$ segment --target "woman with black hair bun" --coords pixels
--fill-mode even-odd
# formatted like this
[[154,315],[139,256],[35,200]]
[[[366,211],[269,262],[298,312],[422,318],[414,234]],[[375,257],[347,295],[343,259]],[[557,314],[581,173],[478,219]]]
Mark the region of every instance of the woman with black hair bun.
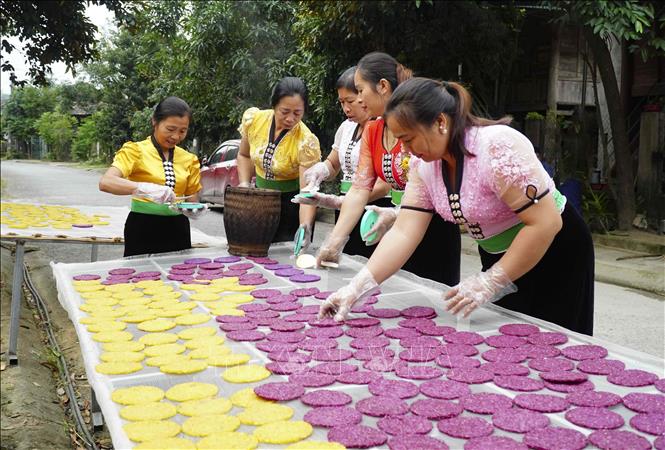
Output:
[[[386,125],[384,119],[385,107],[396,88],[412,76],[412,72],[387,54],[373,51],[359,60],[354,76],[355,87],[358,91],[358,99],[375,119],[368,122],[363,131],[358,166],[354,175],[351,188],[344,198],[337,223],[324,242],[317,255],[317,263],[338,262],[347,241],[366,209],[374,211],[378,216],[377,222],[362,238],[371,245],[379,241],[396,219],[398,208],[367,205],[378,178],[391,185],[392,205],[399,206],[410,172],[409,162],[410,156],[401,143]],[[458,226],[436,216],[428,220],[427,234],[403,268],[419,276],[452,286],[459,282],[460,272],[460,234]]]
[[99,187],[101,191],[119,195],[132,195],[131,210],[126,220],[124,232],[125,247],[124,256],[169,252],[191,248],[190,224],[188,218],[197,219],[208,209],[188,210],[173,210],[169,205],[178,197],[188,197],[190,201],[197,202],[200,188],[200,165],[197,156],[178,146],[186,137],[192,115],[191,109],[185,101],[177,97],[167,97],[156,105],[151,119],[153,128],[151,136],[140,142],[127,142],[116,152],[112,165],[100,179]]
[[[335,219],[339,219],[339,213],[345,194],[351,189],[353,177],[358,166],[362,133],[370,118],[366,108],[359,100],[354,78],[356,65],[347,69],[341,74],[336,83],[339,104],[347,118],[339,127],[335,135],[331,151],[325,161],[317,163],[305,172],[304,177],[307,184],[304,191],[317,193],[310,198],[304,197],[293,200],[302,204],[310,204],[335,210]],[[350,234],[349,240],[344,247],[343,252],[348,255],[361,255],[368,258],[372,253],[375,247],[365,245],[360,234],[359,222]],[[369,198],[369,204],[384,207],[390,207],[391,203],[389,195],[390,185],[378,177]],[[340,170],[343,174],[339,188],[341,195],[325,194],[318,192],[320,185],[323,181],[336,177]]]
[[272,91],[271,102],[272,109],[261,110],[255,107],[249,108],[244,112],[239,130],[241,137],[241,142],[237,160],[239,187],[250,187],[252,176],[256,176],[256,187],[281,191],[281,211],[279,225],[272,242],[283,242],[291,240],[303,229],[305,233],[301,252],[305,250],[311,242],[315,219],[316,207],[308,205],[296,205],[290,201],[306,184],[303,178],[304,171],[321,160],[319,140],[302,121],[308,106],[308,92],[303,80],[295,77],[285,77],[278,82]]
[[593,334],[594,286],[594,250],[590,232],[581,217],[558,190],[538,159],[528,138],[508,125],[508,117],[496,121],[477,117],[471,113],[471,97],[463,85],[415,77],[396,89],[386,107],[385,116],[389,128],[412,156],[411,171],[398,218],[367,264],[349,284],[331,295],[320,311],[321,316],[333,315],[341,320],[360,297],[396,272],[407,260],[424,234],[433,215],[464,226],[478,245],[483,271],[464,279],[445,294],[446,307],[452,314],[462,313],[465,317],[482,305],[494,302],[503,307],[545,320],[587,335]]

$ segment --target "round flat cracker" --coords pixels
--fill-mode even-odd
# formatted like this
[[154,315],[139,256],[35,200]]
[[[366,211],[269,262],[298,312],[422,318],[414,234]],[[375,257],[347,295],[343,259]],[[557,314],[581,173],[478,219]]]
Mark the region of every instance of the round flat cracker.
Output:
[[265,367],[257,365],[250,365],[236,366],[226,370],[222,375],[222,378],[226,381],[233,383],[250,383],[262,380],[270,376],[270,372]]
[[[289,375],[289,382],[297,384],[306,387],[321,387],[328,386],[335,383],[336,379],[334,375],[325,374],[309,371],[305,371],[303,372],[297,372]],[[356,372],[350,372],[353,373],[358,373]]]
[[539,345],[558,345],[566,343],[568,341],[568,337],[565,334],[557,332],[539,332],[541,331],[528,335],[526,339],[532,344]]
[[491,372],[495,375],[512,375],[527,376],[530,372],[529,368],[528,368],[523,365],[515,363],[510,363],[498,361],[497,362],[493,362],[482,364],[480,368]]
[[164,421],[150,421],[132,422],[124,425],[123,428],[129,439],[136,442],[140,442],[151,441],[168,437],[173,437],[180,433],[181,429],[180,425],[175,422],[163,420]]
[[608,375],[607,379],[610,383],[622,386],[635,387],[647,386],[651,385],[658,380],[658,376],[650,372],[634,369],[628,369],[630,370],[625,370]]
[[368,448],[380,446],[386,443],[388,436],[383,432],[367,426],[361,425],[354,425],[350,426],[333,428],[329,431],[327,436],[329,441],[337,442],[349,448]]
[[510,375],[508,376],[495,376],[493,381],[497,386],[514,391],[522,391],[527,392],[540,390],[544,388],[544,384],[543,381],[523,376],[518,376]]
[[541,413],[533,411],[515,408],[503,409],[498,411],[492,415],[492,419],[494,426],[503,430],[518,433],[525,433],[532,430],[548,427],[549,423],[549,418],[545,415]]
[[111,399],[115,402],[122,405],[137,405],[158,402],[164,398],[164,392],[162,389],[152,386],[132,386],[134,387],[121,388],[114,390],[111,395]]
[[126,374],[133,373],[139,371],[143,368],[142,364],[138,362],[104,362],[99,364],[95,367],[96,371],[103,374],[112,375]]
[[107,352],[100,355],[100,360],[103,362],[141,362],[146,356],[141,352]]
[[368,371],[355,371],[353,372],[349,372],[338,375],[336,379],[338,382],[346,384],[368,384],[381,378],[381,375],[377,373]]
[[184,374],[188,374],[200,372],[204,370],[208,367],[208,362],[201,360],[186,360],[188,361],[173,363],[165,364],[160,366],[160,371],[164,373],[181,375]]
[[422,383],[419,387],[420,392],[427,397],[441,399],[453,399],[469,395],[471,392],[468,385],[454,381],[446,380],[432,380]]
[[460,416],[442,420],[438,422],[437,427],[441,432],[450,436],[458,438],[469,439],[491,435],[493,431],[493,425],[481,418],[477,417],[462,417]]
[[266,400],[261,398],[256,395],[252,388],[245,388],[231,395],[230,399],[233,405],[239,407],[246,408],[252,405],[257,404],[274,404],[274,402]]
[[345,450],[344,446],[338,443],[333,442],[317,441],[309,440],[289,445],[285,450]]
[[243,411],[236,415],[242,424],[258,426],[269,423],[289,420],[293,416],[294,412],[292,408],[282,405],[271,403],[252,403]]
[[579,362],[577,366],[578,370],[589,374],[604,375],[608,375],[625,370],[625,365],[622,361],[605,359],[591,359]]
[[231,349],[224,345],[215,345],[217,346],[204,347],[193,349],[186,355],[193,359],[206,359],[213,356],[226,355],[231,354]]
[[198,446],[189,440],[182,438],[159,438],[159,439],[143,442],[133,448],[135,450],[196,450]]
[[238,354],[231,353],[227,354],[219,355],[212,355],[208,357],[207,362],[210,366],[225,367],[229,367],[236,366],[247,363],[250,359],[250,355],[238,353]]
[[618,430],[599,430],[592,433],[588,436],[589,442],[593,445],[604,450],[623,450],[627,449],[636,450],[647,450],[652,448],[650,442],[642,436],[628,431]]
[[506,335],[519,336],[528,336],[539,332],[539,328],[537,326],[529,324],[507,324],[503,325],[499,328],[499,332]]
[[362,414],[353,408],[345,406],[339,407],[320,407],[311,409],[304,415],[304,420],[315,426],[326,427],[339,427],[358,424],[362,419]]
[[573,392],[567,395],[566,400],[570,403],[577,406],[596,407],[610,407],[618,404],[622,401],[620,396],[611,392],[601,392],[588,390],[590,391]]
[[147,358],[145,362],[147,366],[154,367],[159,367],[167,365],[183,363],[187,363],[191,359],[189,355],[177,354],[168,354]]
[[419,389],[417,385],[409,381],[397,380],[390,380],[381,378],[371,382],[368,386],[369,391],[374,395],[379,396],[390,396],[402,399],[414,397],[419,394]]
[[183,353],[186,349],[185,345],[177,344],[162,344],[160,345],[153,345],[145,348],[144,351],[145,355],[149,357],[166,355],[169,354],[178,354]]
[[562,349],[562,352],[564,356],[570,359],[581,361],[591,359],[598,359],[606,357],[608,353],[606,348],[596,345],[590,345],[586,344],[584,345],[576,345],[567,347]]
[[487,437],[473,438],[466,442],[464,446],[464,450],[528,450],[527,446],[508,437],[502,436],[485,436]]
[[634,428],[640,431],[657,436],[665,434],[665,413],[642,413],[632,417],[630,420],[630,425]]
[[103,332],[97,333],[92,335],[92,339],[97,342],[105,343],[110,342],[118,342],[131,341],[133,337],[132,333],[125,331],[109,331],[107,332]]
[[174,321],[162,318],[157,318],[159,319],[150,320],[142,322],[137,325],[137,328],[142,331],[151,332],[159,332],[166,331],[175,327],[177,325]]
[[624,396],[623,403],[625,406],[633,411],[643,413],[665,413],[665,395],[658,394],[642,393],[633,392]]
[[197,450],[218,450],[222,449],[227,450],[254,450],[258,445],[258,440],[253,436],[249,434],[240,432],[215,432],[197,442]]
[[216,331],[215,327],[208,326],[206,327],[197,327],[189,328],[181,331],[176,335],[181,339],[188,340],[198,338],[215,335]]
[[579,426],[591,429],[614,429],[619,428],[624,425],[625,422],[621,415],[618,414],[605,408],[583,407],[577,407],[566,412],[565,416],[568,421]]
[[235,431],[240,425],[240,421],[237,417],[220,414],[213,414],[209,415],[203,415],[191,417],[184,421],[182,425],[182,431],[188,435],[198,437],[204,437],[217,432],[228,432]]
[[445,419],[457,416],[462,413],[463,409],[460,405],[451,401],[439,399],[433,399],[429,398],[415,401],[409,407],[410,411],[418,416],[425,417],[431,420],[438,420]]
[[490,393],[477,393],[469,395],[462,396],[460,402],[461,406],[468,411],[479,414],[493,414],[499,411],[512,408],[513,402],[511,398],[502,394]]
[[210,336],[204,336],[186,340],[184,344],[186,348],[191,349],[204,348],[218,346],[224,344],[225,340],[222,336],[216,335]]
[[254,432],[254,436],[261,442],[272,444],[285,444],[300,441],[308,437],[312,434],[313,430],[312,426],[308,423],[304,421],[281,421],[258,426]]
[[189,314],[177,317],[174,322],[178,325],[198,325],[207,322],[212,318],[207,314],[200,313],[196,314]]
[[118,321],[108,320],[110,321],[105,321],[91,324],[86,327],[90,333],[96,333],[116,331],[121,331],[126,329],[127,325],[126,323]]
[[126,341],[122,342],[115,342],[105,343],[101,346],[103,350],[109,352],[137,352],[143,350],[145,347],[145,345],[139,342],[135,341]]
[[214,396],[218,393],[218,388],[215,384],[196,382],[188,382],[186,383],[181,383],[174,386],[167,390],[165,394],[166,398],[173,401],[182,402],[194,400],[198,400]]
[[381,396],[373,396],[360,400],[355,404],[355,408],[363,414],[375,417],[379,417],[399,415],[407,413],[409,409],[409,405],[405,402],[395,397]]
[[312,407],[321,407],[344,406],[352,402],[352,397],[346,393],[338,391],[320,389],[322,390],[317,390],[308,392],[301,397],[301,402]]
[[195,416],[210,415],[220,415],[225,414],[232,409],[233,405],[229,399],[223,398],[213,398],[211,399],[206,399],[189,401],[179,404],[177,410],[178,414],[191,417]]
[[518,394],[513,400],[516,406],[534,411],[546,413],[560,412],[564,411],[568,408],[569,404],[565,398],[547,394]]
[[562,371],[569,371],[574,369],[574,363],[567,359],[561,358],[550,358],[546,357],[544,358],[537,358],[529,360],[528,366],[533,369],[541,372]]
[[281,401],[289,401],[302,397],[305,391],[303,386],[287,382],[275,382],[263,384],[254,388],[254,392],[260,397],[268,400]]
[[443,442],[437,439],[428,436],[409,434],[392,437],[388,442],[388,448],[391,450],[411,450],[415,448],[433,450],[449,450],[449,447]]
[[524,442],[529,448],[535,448],[547,450],[581,450],[587,446],[587,440],[584,434],[572,429],[553,427],[547,427],[540,429],[532,430],[525,435]]
[[176,415],[177,411],[175,406],[169,403],[163,402],[154,402],[152,403],[148,403],[126,406],[120,409],[120,417],[129,421],[157,421],[167,419]]

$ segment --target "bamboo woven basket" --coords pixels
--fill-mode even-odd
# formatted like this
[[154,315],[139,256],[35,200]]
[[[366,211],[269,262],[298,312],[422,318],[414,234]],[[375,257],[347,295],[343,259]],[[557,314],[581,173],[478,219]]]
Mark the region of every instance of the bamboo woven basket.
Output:
[[280,192],[275,190],[227,186],[224,197],[224,212],[223,217],[230,254],[238,256],[267,256],[270,245],[279,225],[281,207]]

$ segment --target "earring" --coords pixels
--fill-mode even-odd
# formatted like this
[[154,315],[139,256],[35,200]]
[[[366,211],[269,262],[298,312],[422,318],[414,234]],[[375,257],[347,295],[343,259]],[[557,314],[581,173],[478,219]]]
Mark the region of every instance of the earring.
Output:
[[443,131],[444,134],[447,134],[448,133],[448,129],[446,127]]
[[445,133],[444,130],[444,129],[442,125],[438,127],[440,128],[439,129],[440,133],[444,134],[442,133]]

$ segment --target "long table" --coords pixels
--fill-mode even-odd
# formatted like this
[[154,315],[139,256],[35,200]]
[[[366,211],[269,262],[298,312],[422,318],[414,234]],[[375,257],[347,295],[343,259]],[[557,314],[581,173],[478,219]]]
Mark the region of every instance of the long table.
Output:
[[[139,385],[154,385],[165,390],[179,383],[193,381],[212,383],[220,387],[218,396],[229,397],[241,389],[256,386],[266,382],[289,380],[287,375],[273,375],[261,382],[244,384],[227,383],[220,376],[224,369],[210,366],[202,372],[190,375],[166,375],[157,368],[144,366],[140,371],[129,375],[107,376],[96,372],[95,367],[100,361],[101,345],[91,339],[91,335],[79,321],[86,314],[79,309],[82,299],[72,285],[72,276],[83,273],[104,274],[112,268],[131,267],[140,270],[155,270],[166,274],[170,266],[192,257],[214,258],[227,255],[223,249],[198,249],[178,253],[128,260],[119,260],[80,264],[51,263],[57,284],[59,300],[68,313],[78,335],[87,375],[105,418],[115,449],[131,448],[136,444],[129,440],[122,427],[127,422],[119,417],[120,406],[110,399],[111,393],[118,388]],[[476,332],[486,337],[495,334],[501,325],[512,323],[534,324],[544,331],[563,332],[570,340],[561,347],[580,344],[602,345],[609,350],[608,358],[622,360],[627,368],[647,370],[663,378],[664,362],[658,358],[596,338],[575,333],[550,323],[492,305],[476,310],[469,320],[458,320],[443,310],[441,296],[447,287],[404,272],[400,272],[382,284],[376,307],[401,309],[415,305],[430,306],[438,312],[437,325],[445,325]],[[286,293],[295,288],[315,286],[322,291],[333,291],[343,286],[364,265],[364,258],[344,256],[339,269],[306,270],[321,276],[320,281],[303,285],[288,280],[257,264],[253,271],[261,273],[269,282],[256,288],[274,288]],[[237,342],[226,338],[226,343],[234,353],[245,353],[251,356],[249,363],[265,365],[271,360],[251,342]],[[589,375],[597,390],[614,392],[622,396],[630,392],[658,393],[654,387],[628,388],[609,383],[604,376]],[[368,396],[367,386],[338,383],[326,388],[347,392],[355,402]],[[281,263],[294,264],[289,246],[279,244],[272,247],[269,256]],[[513,397],[519,393],[499,387],[493,383],[471,384],[472,393],[487,392],[499,393]],[[552,426],[573,428],[588,436],[591,431],[577,426],[567,421],[562,413],[548,414]],[[452,448],[463,448],[464,440],[450,437],[439,432],[435,426],[430,436],[443,440]],[[298,400],[283,403],[296,411],[292,420],[301,420],[308,409]],[[626,418],[626,425],[620,429],[628,429],[628,420],[635,413],[619,405],[612,409]],[[316,427],[310,439],[327,441],[327,429]],[[521,440],[521,435],[496,429],[493,434]],[[395,327],[400,319],[382,319],[381,325],[384,329]],[[306,296],[302,300],[304,305],[319,305],[321,300]],[[349,348],[350,337],[338,337],[339,348]],[[362,424],[375,427],[377,419],[364,415]],[[136,339],[145,334],[131,324],[128,328]],[[200,301],[193,312],[207,312],[206,304]],[[399,341],[391,340],[390,348],[399,353]],[[252,433],[253,427],[241,425],[238,431]],[[394,372],[383,372],[384,378],[397,379]],[[212,314],[208,322],[197,326],[217,325]],[[491,348],[485,343],[475,346],[482,352]],[[177,414],[173,420],[181,424],[186,418]],[[280,446],[261,444],[259,448],[284,448]],[[641,434],[652,443],[655,436]],[[169,332],[177,333],[186,327],[177,327]],[[543,389],[537,393],[557,394]],[[192,293],[184,290],[183,300]],[[234,415],[239,410],[236,406],[229,414]],[[367,317],[364,313],[355,317]],[[218,335],[225,336],[220,329]]]

